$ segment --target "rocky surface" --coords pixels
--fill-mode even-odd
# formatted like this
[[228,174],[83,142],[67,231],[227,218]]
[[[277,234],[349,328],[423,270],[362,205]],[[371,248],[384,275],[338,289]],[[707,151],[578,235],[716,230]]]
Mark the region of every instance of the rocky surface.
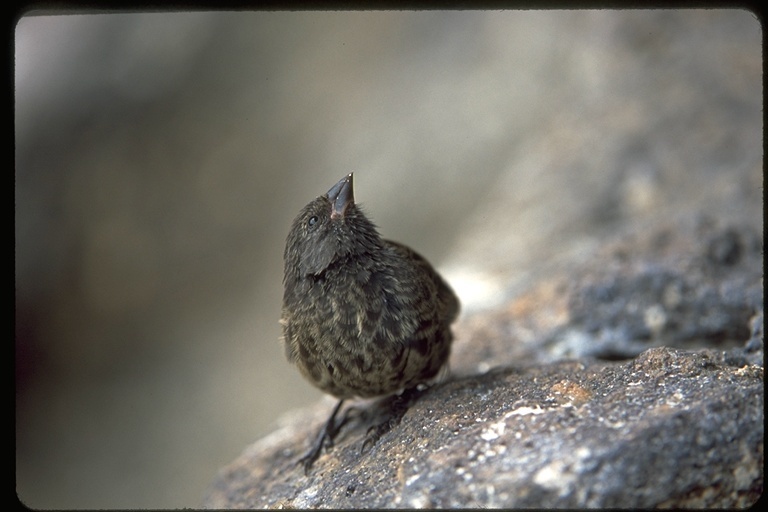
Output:
[[309,477],[295,461],[321,422],[322,411],[313,421],[287,427],[257,443],[221,472],[205,503],[211,508],[304,507],[354,508],[417,507],[715,507],[748,506],[756,501],[763,489],[763,367],[747,363],[742,355],[710,351],[691,352],[657,347],[626,363],[566,362],[530,367],[509,367],[474,377],[466,377],[429,390],[408,412],[402,422],[365,454],[359,452],[369,421],[351,422],[331,452],[321,457]]
[[[526,291],[490,313],[467,316],[457,327],[459,334],[452,360],[453,370],[472,373],[514,361],[552,362],[563,358],[592,357],[608,360],[619,360],[631,357],[650,347],[667,346],[683,348],[731,348],[741,346],[747,339],[755,339],[754,329],[762,329],[763,290],[762,269],[762,238],[757,226],[747,221],[730,224],[699,214],[639,227],[606,242],[583,262],[543,277]],[[751,362],[762,365],[762,356],[756,356]]]
[[452,376],[417,397],[401,421],[368,452],[360,454],[366,431],[386,415],[387,400],[354,406],[334,448],[323,454],[307,477],[296,463],[331,409],[330,401],[286,419],[282,428],[253,445],[221,471],[205,498],[207,508],[289,507],[420,507],[743,507],[754,503],[763,491],[764,388],[761,238],[749,225],[725,225],[702,217],[662,225],[609,242],[586,263],[550,277],[496,310],[467,316],[458,326]]

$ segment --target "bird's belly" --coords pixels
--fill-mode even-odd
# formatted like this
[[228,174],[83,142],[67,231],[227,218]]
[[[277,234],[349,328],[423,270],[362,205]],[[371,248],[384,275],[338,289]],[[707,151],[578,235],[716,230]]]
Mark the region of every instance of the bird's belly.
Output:
[[300,315],[301,323],[294,330],[295,362],[304,376],[318,388],[339,398],[354,397],[371,397],[389,394],[431,378],[444,363],[448,352],[438,350],[441,340],[436,323],[432,318],[423,319],[414,314],[388,286],[375,286],[383,280],[372,274],[363,284],[348,273],[335,276],[333,289],[322,285],[329,281],[317,282],[309,289],[304,304],[312,304],[311,313]]
[[321,389],[340,398],[356,396],[361,397],[371,397],[392,393],[403,387],[409,381],[411,376],[406,374],[408,351],[402,342],[390,340],[383,342],[374,330],[373,336],[366,334],[366,329],[358,327],[358,319],[354,319],[354,324],[345,324],[345,328],[332,328],[310,339],[305,339],[299,348],[299,356],[296,361],[303,374],[314,384]]

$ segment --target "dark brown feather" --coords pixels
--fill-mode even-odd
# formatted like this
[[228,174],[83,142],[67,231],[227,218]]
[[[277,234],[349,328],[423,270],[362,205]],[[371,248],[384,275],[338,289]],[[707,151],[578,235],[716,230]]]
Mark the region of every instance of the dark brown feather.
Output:
[[450,325],[459,313],[459,301],[449,286],[422,256],[402,244],[381,239],[374,224],[370,222],[354,202],[351,173],[304,208],[295,219],[288,236],[284,256],[285,266],[282,316],[283,338],[287,357],[313,385],[341,399],[386,395],[431,380],[448,361],[452,339]]

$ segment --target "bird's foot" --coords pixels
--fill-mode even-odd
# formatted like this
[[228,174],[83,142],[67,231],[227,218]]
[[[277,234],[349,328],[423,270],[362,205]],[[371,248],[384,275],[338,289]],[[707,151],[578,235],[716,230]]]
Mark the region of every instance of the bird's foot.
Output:
[[348,420],[347,413],[337,425],[335,422],[335,418],[345,400],[340,400],[334,409],[331,415],[322,429],[310,450],[297,461],[297,464],[303,464],[305,475],[308,475],[311,467],[318,458],[325,445],[332,447],[336,436],[341,428]]
[[376,425],[371,426],[366,433],[366,437],[361,448],[361,454],[365,453],[373,447],[379,439],[393,428],[398,425],[414,400],[421,395],[423,390],[414,387],[405,390],[400,394],[389,399],[389,409],[386,420]]

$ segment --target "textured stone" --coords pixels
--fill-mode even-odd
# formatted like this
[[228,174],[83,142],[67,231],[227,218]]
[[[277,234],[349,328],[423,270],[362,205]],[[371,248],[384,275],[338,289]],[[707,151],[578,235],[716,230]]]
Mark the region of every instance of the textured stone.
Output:
[[353,405],[335,447],[321,456],[308,477],[296,463],[331,409],[330,400],[284,421],[287,425],[255,444],[222,471],[206,496],[205,505],[217,508],[285,507],[506,507],[743,507],[755,502],[763,490],[764,386],[763,346],[762,241],[748,225],[724,225],[695,216],[609,241],[587,263],[561,270],[495,310],[466,316],[458,325],[452,376],[427,390],[415,400],[399,424],[363,455],[360,451],[368,428],[384,419],[389,399]]
[[400,423],[366,454],[359,453],[367,427],[376,422],[378,406],[352,416],[332,451],[322,456],[308,478],[295,463],[321,419],[287,427],[255,444],[222,471],[207,497],[206,506],[218,508],[285,507],[565,507],[746,506],[756,501],[763,489],[763,367],[742,362],[739,348],[729,352],[707,350],[691,351],[654,347],[630,362],[563,362],[523,367],[510,367],[446,382],[430,389],[416,401]]

